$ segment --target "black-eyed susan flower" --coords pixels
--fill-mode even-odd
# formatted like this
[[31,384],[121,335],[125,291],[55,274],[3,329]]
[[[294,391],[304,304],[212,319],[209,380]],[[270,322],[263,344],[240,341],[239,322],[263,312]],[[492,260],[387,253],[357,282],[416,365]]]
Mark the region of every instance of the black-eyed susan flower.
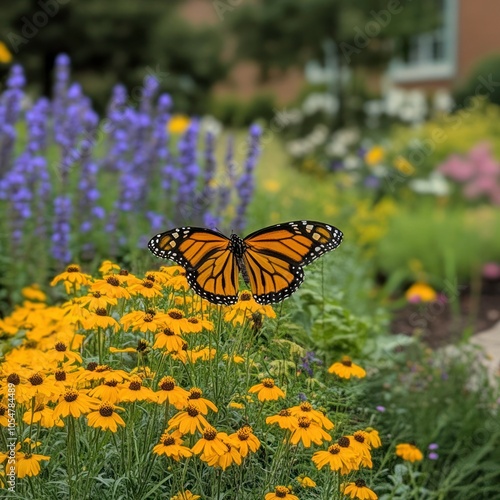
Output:
[[260,441],[254,433],[252,427],[248,425],[245,425],[237,431],[229,435],[240,454],[244,458],[251,452],[255,453],[259,449],[261,445]]
[[359,479],[354,482],[351,482],[343,486],[342,491],[344,495],[352,499],[367,500],[377,500],[378,498],[374,491],[367,487],[365,481],[361,479]]
[[78,302],[84,307],[88,307],[89,311],[94,311],[97,309],[106,309],[110,305],[117,305],[117,299],[113,297],[110,297],[105,294],[98,291],[94,291],[85,296],[78,299]]
[[[182,270],[176,273],[169,276],[167,282],[167,286],[172,288],[178,291],[186,291],[190,289],[190,286],[186,278],[186,274],[183,268],[179,268],[179,266],[172,266],[171,265],[172,269],[178,268]],[[161,267],[161,273],[165,269],[169,269],[166,267]],[[184,298],[180,297],[181,300],[184,301]]]
[[92,284],[91,289],[92,293],[97,291],[107,296],[118,299],[130,299],[130,294],[126,288],[122,286],[122,284],[118,278],[114,275],[110,275],[104,279],[97,280]]
[[213,455],[210,457],[203,455],[199,458],[204,461],[209,465],[213,467],[219,467],[225,471],[228,467],[234,463],[241,466],[242,461],[242,457],[238,449],[234,445],[231,439],[227,437],[223,438],[225,450],[221,455]]
[[165,376],[160,381],[158,385],[158,389],[155,393],[157,403],[162,404],[166,403],[171,404],[178,409],[184,408],[187,405],[189,393],[188,391],[178,386],[174,378],[170,376]]
[[53,395],[59,393],[53,381],[40,371],[38,371],[28,376],[25,384],[23,384],[24,392],[16,391],[16,399],[20,402],[24,402],[33,397],[38,396],[44,396],[50,399]]
[[8,407],[4,403],[0,403],[0,426],[5,427],[7,427],[9,422],[8,415]]
[[396,455],[404,459],[411,462],[420,461],[423,459],[423,453],[417,448],[415,444],[411,443],[401,443],[396,446]]
[[208,399],[202,397],[203,392],[199,387],[194,387],[189,390],[187,398],[188,399],[188,403],[194,406],[204,415],[208,414],[208,408],[215,412],[218,412],[216,405]]
[[298,421],[297,417],[293,416],[289,409],[283,409],[276,415],[270,416],[266,418],[266,423],[269,425],[274,424],[278,424],[282,429],[286,429],[291,431],[295,430],[298,426]]
[[365,431],[367,434],[367,438],[369,443],[372,448],[378,448],[382,445],[380,437],[378,431],[370,427],[368,427]]
[[227,450],[221,437],[227,437],[227,433],[218,432],[213,426],[208,426],[202,431],[202,436],[195,444],[192,448],[193,454],[202,455],[201,459],[208,462],[215,456],[217,457],[223,454]]
[[109,260],[104,260],[99,268],[99,272],[103,275],[108,275],[108,274],[116,272],[120,270],[120,266],[117,264]]
[[76,389],[69,389],[60,396],[58,403],[54,409],[53,416],[54,420],[60,417],[65,417],[70,415],[75,418],[79,418],[82,414],[86,414],[98,407],[100,401],[87,395],[83,392]]
[[45,302],[47,298],[46,294],[41,290],[38,284],[33,284],[29,286],[22,288],[21,292],[24,297],[28,300],[33,301]]
[[307,448],[313,443],[320,445],[325,441],[331,441],[331,436],[323,430],[321,426],[314,422],[310,418],[302,416],[297,418],[298,425],[296,429],[294,429],[290,438],[290,444],[296,445],[300,442],[302,442],[303,446]]
[[17,477],[20,478],[36,476],[40,473],[41,469],[40,464],[41,461],[49,461],[50,457],[45,455],[30,453],[17,452],[15,460],[16,460]]
[[118,425],[125,427],[125,423],[115,410],[118,409],[123,410],[122,408],[116,407],[112,404],[108,402],[103,402],[98,406],[97,411],[90,412],[87,416],[88,425],[92,427],[100,428],[103,430],[109,430],[114,433],[117,432]]
[[155,394],[150,388],[143,385],[142,380],[139,376],[132,376],[131,379],[121,385],[120,388],[119,398],[120,402],[148,401],[153,402],[157,400],[157,396]]
[[82,359],[79,353],[70,350],[68,346],[65,342],[59,341],[54,344],[53,348],[48,351],[47,354],[48,359],[54,361],[61,363],[68,361],[81,363]]
[[182,492],[179,492],[173,496],[170,500],[199,500],[201,497],[198,495],[193,494],[190,490],[186,490]]
[[287,486],[283,486],[279,485],[281,486],[276,486],[274,492],[270,492],[265,495],[265,500],[279,500],[283,499],[290,500],[300,500],[297,496],[292,494],[291,490]]
[[300,486],[304,488],[313,488],[317,486],[316,482],[309,477],[304,475],[302,475],[296,478],[296,479]]
[[23,415],[23,422],[29,425],[38,424],[42,427],[47,428],[51,428],[55,426],[63,427],[64,423],[61,418],[55,419],[53,415],[54,410],[47,405],[43,398],[37,398],[28,405],[27,404],[26,410]]
[[167,311],[164,317],[164,324],[171,330],[178,335],[185,333],[194,333],[198,327],[189,322],[182,311],[174,308]]
[[[130,286],[134,284],[140,283],[141,280],[127,270],[125,269],[121,269],[116,273],[111,275],[114,277],[119,280],[121,284],[125,284],[128,286]],[[108,276],[104,276],[104,279],[107,279]]]
[[340,378],[349,379],[352,377],[363,378],[366,376],[366,372],[363,368],[358,365],[354,364],[348,356],[344,356],[342,360],[331,365],[327,372],[333,373],[340,377]]
[[232,322],[234,326],[241,325],[246,319],[250,320],[253,314],[259,313],[260,314],[271,318],[275,318],[276,314],[270,305],[262,305],[257,303],[249,291],[244,291],[240,293],[238,302],[235,304],[226,308],[226,312],[223,319],[228,322]]
[[91,312],[83,321],[85,328],[90,329],[99,327],[102,328],[111,328],[115,330],[115,331],[119,330],[120,326],[116,320],[113,317],[109,316],[107,310],[104,308],[98,308],[95,312]]
[[110,379],[95,387],[89,391],[89,396],[96,398],[102,401],[107,401],[113,404],[117,403],[120,399],[120,394],[122,387],[118,380],[114,379]]
[[271,400],[277,400],[280,398],[284,398],[285,394],[280,388],[276,386],[274,380],[271,378],[264,378],[260,383],[253,386],[247,392],[253,393],[257,393],[259,401],[263,402]]
[[356,459],[356,455],[349,446],[350,442],[348,438],[343,437],[339,439],[338,443],[330,445],[327,450],[316,451],[311,459],[318,469],[322,469],[324,466],[328,465],[332,471],[339,471],[343,474],[347,474],[355,468],[354,464]]
[[131,295],[139,295],[143,297],[149,298],[160,297],[163,295],[161,285],[152,279],[145,279],[129,286],[128,289]]
[[169,328],[164,328],[163,330],[156,334],[153,349],[165,349],[169,352],[177,352],[181,350],[183,345],[185,342],[183,338],[179,335]]
[[330,430],[334,428],[334,424],[319,410],[315,410],[309,402],[305,401],[299,405],[289,408],[291,414],[297,417],[304,416],[309,418],[327,430]]
[[197,430],[202,433],[204,429],[210,425],[198,408],[191,404],[188,404],[185,410],[178,413],[171,418],[168,422],[169,426],[167,430],[178,429],[183,434],[194,434]]
[[129,374],[123,370],[113,369],[109,366],[105,364],[100,365],[95,362],[90,362],[85,369],[78,374],[77,379],[79,382],[88,381],[90,382],[95,381],[103,381],[118,380],[121,382],[130,378]]
[[364,431],[360,430],[351,435],[346,436],[350,442],[350,447],[356,455],[356,461],[357,467],[361,466],[371,468],[373,467],[370,450],[371,448],[369,435]]
[[63,282],[67,294],[69,294],[72,290],[77,291],[83,286],[89,285],[92,279],[90,275],[81,272],[80,266],[76,264],[70,264],[65,271],[54,277],[50,284],[51,286],[55,286],[58,282]]
[[172,458],[177,461],[179,461],[183,458],[188,458],[194,453],[187,447],[183,445],[182,434],[177,430],[172,433],[164,432],[160,438],[159,443],[153,447],[153,452],[158,455],[164,455]]

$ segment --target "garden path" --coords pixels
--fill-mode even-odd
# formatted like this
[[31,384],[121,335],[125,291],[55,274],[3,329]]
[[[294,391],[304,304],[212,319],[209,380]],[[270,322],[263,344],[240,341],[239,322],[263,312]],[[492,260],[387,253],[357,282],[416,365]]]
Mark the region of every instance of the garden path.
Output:
[[500,322],[498,322],[488,329],[474,335],[471,340],[472,343],[483,348],[486,355],[485,362],[487,365],[490,376],[493,381],[498,381],[498,377],[500,376]]

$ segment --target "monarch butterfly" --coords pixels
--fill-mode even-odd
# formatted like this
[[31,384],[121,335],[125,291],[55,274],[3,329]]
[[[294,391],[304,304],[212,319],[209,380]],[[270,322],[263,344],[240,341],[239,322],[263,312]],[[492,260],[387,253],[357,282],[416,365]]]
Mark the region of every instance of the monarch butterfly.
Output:
[[307,265],[325,253],[339,247],[344,233],[330,225],[313,221],[293,221],[264,228],[253,233],[242,239],[234,233],[230,238],[215,230],[195,227],[182,227],[158,234],[149,241],[148,247],[152,253],[161,258],[172,260],[185,268],[187,281],[197,294],[215,304],[231,305],[238,301],[238,283],[239,271],[250,288],[254,298],[260,305],[279,302],[294,293],[304,280],[303,266]]

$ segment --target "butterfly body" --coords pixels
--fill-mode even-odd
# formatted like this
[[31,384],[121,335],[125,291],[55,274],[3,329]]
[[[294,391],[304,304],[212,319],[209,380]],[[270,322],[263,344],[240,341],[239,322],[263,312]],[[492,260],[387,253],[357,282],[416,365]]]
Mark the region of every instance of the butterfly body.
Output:
[[302,267],[309,264],[324,253],[334,249],[341,243],[343,234],[339,229],[324,223],[312,221],[293,221],[265,228],[251,234],[243,239],[233,233],[230,238],[219,232],[210,229],[193,227],[181,227],[154,236],[150,241],[148,247],[158,257],[172,260],[185,268],[187,281],[196,293],[213,303],[228,305],[238,302],[238,278],[240,272],[246,284],[250,286],[255,300],[262,304],[278,302],[291,295],[304,281],[304,273]]

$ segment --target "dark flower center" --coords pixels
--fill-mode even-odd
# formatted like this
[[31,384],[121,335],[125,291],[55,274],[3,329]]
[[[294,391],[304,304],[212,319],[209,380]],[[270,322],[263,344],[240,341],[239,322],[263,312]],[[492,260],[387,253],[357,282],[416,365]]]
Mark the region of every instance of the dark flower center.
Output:
[[111,285],[116,287],[120,286],[120,282],[119,281],[116,277],[111,276],[106,279],[107,283]]
[[55,373],[55,377],[56,381],[63,382],[61,381],[66,381],[67,378],[66,373],[64,370],[57,370]]
[[217,433],[216,429],[209,427],[203,432],[203,435],[204,439],[210,441],[215,439],[217,435]]
[[282,409],[281,411],[280,409],[279,415],[283,417],[287,417],[291,416],[291,413],[289,409]]
[[274,380],[270,378],[266,378],[262,380],[262,382],[263,386],[267,388],[273,388],[275,385]]
[[188,322],[194,324],[198,324],[199,322],[198,318],[192,317],[188,319]]
[[93,297],[95,298],[99,298],[101,297],[101,293],[98,291],[97,291],[93,293]]
[[146,310],[145,313],[149,315],[154,316],[156,315],[156,311],[154,309],[150,308]]
[[347,367],[351,367],[352,365],[352,361],[348,359],[343,359],[341,363],[345,366]]
[[61,352],[65,352],[67,350],[67,346],[62,342],[57,342],[55,346],[56,351]]
[[240,301],[250,301],[252,297],[250,293],[245,291],[246,292],[242,292],[242,294],[240,296]]
[[137,350],[137,351],[142,352],[146,350],[148,346],[148,342],[146,340],[142,339],[138,341]]
[[99,373],[105,372],[110,370],[110,367],[107,365],[97,365],[96,363],[95,371]]
[[100,405],[99,410],[100,415],[104,417],[110,417],[113,413],[113,407],[108,403],[102,403],[104,404]]
[[111,387],[116,387],[118,383],[118,381],[116,380],[109,380],[105,382],[104,381],[104,385]]
[[44,379],[43,378],[42,374],[38,373],[35,374],[28,378],[28,380],[33,386],[37,386],[42,384]]
[[0,416],[4,416],[8,411],[8,407],[5,405],[1,403],[0,404]]
[[74,390],[68,390],[64,395],[64,400],[69,403],[75,401],[78,397],[78,392]]
[[173,437],[169,436],[165,438],[164,438],[162,442],[164,446],[169,446],[175,444],[175,439]]
[[354,439],[359,442],[362,443],[366,442],[365,441],[365,437],[361,434],[359,433],[355,433],[354,435]]
[[91,371],[95,371],[98,365],[96,362],[89,362],[86,368],[86,370]]
[[310,403],[306,402],[305,402],[300,405],[301,412],[311,412],[312,410],[312,405]]
[[12,384],[17,385],[20,383],[20,378],[18,374],[14,373],[11,373],[7,378],[7,382]]
[[366,487],[366,484],[364,480],[362,479],[358,479],[355,481],[355,485],[359,488]]
[[175,310],[171,310],[173,311],[169,311],[168,314],[172,319],[174,319],[178,320],[183,318],[183,315],[181,311]]
[[188,399],[192,400],[193,399],[197,399],[201,398],[202,394],[202,390],[198,388],[191,388],[190,391],[190,395],[189,393]]
[[138,391],[141,389],[142,385],[143,384],[139,381],[131,381],[129,385],[129,389],[133,391]]
[[118,274],[122,276],[128,276],[129,274],[129,272],[127,270],[123,269],[121,269]]
[[144,322],[152,322],[154,318],[152,318],[154,317],[148,314],[146,314],[144,318]]
[[168,376],[163,378],[160,382],[159,386],[162,390],[167,391],[172,391],[175,387],[175,381],[172,377]]
[[100,316],[107,316],[107,312],[105,308],[97,308],[96,310],[96,314]]
[[299,417],[298,420],[298,426],[304,429],[308,429],[309,428],[311,424],[311,420],[309,418],[305,417]]
[[166,327],[163,331],[164,334],[168,336],[175,336],[175,334],[171,329],[167,328]]
[[277,486],[275,489],[275,493],[276,497],[281,498],[286,498],[290,490],[286,487],[282,486]]
[[198,416],[199,414],[199,413],[198,409],[194,406],[190,404],[188,404],[186,410],[188,415],[193,418]]
[[77,266],[68,266],[66,270],[66,272],[70,273],[75,272],[80,272],[80,268]]
[[146,275],[146,280],[153,282],[155,282],[155,278],[153,274],[152,276],[151,274],[147,276]]
[[342,447],[347,448],[350,446],[350,440],[348,437],[344,436],[340,438],[339,438],[337,442],[338,442],[338,445]]
[[150,288],[149,289],[153,288],[154,285],[152,281],[146,280],[143,282],[143,286],[146,288]]

